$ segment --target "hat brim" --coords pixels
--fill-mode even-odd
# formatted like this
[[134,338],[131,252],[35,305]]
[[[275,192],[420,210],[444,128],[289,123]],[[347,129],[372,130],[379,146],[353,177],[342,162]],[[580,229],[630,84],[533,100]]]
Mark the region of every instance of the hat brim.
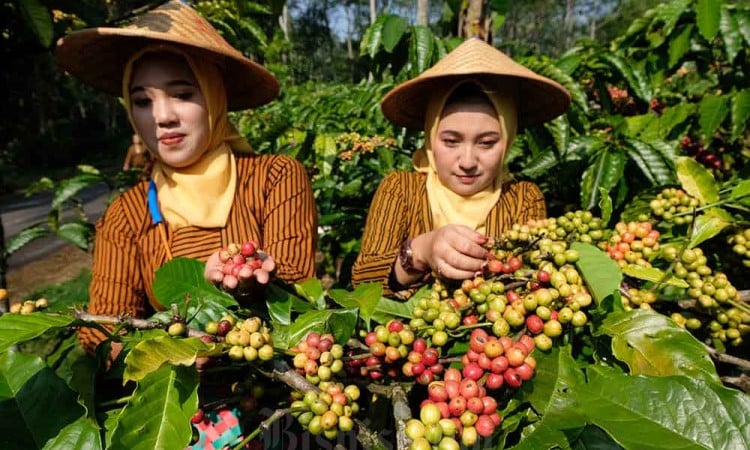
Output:
[[118,28],[93,28],[74,32],[60,39],[55,52],[56,61],[61,68],[93,88],[117,96],[122,96],[122,82],[125,65],[134,53],[148,45],[160,42],[179,45],[188,49],[197,56],[199,62],[203,58],[216,61],[219,65],[224,78],[227,95],[228,110],[240,110],[257,107],[270,102],[279,95],[280,87],[279,82],[268,70],[237,52],[230,52],[227,48],[206,46],[199,47],[167,34],[140,29]]
[[474,80],[486,87],[508,87],[516,83],[518,90],[518,130],[555,118],[567,110],[571,102],[571,97],[567,90],[552,80],[544,78],[531,78],[513,75],[503,75],[492,73],[456,74],[418,77],[403,83],[388,92],[381,103],[381,109],[386,117],[394,124],[414,130],[423,130],[426,110],[430,98],[437,92],[443,92],[454,87],[457,83],[468,80]]

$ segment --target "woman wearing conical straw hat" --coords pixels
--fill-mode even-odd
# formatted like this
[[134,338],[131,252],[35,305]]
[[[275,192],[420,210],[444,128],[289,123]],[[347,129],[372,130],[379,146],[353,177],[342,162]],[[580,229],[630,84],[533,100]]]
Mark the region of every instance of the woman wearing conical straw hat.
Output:
[[418,76],[395,87],[384,98],[380,106],[384,114],[393,124],[425,132],[425,145],[413,155],[414,172],[394,172],[384,178],[374,196],[368,216],[360,253],[353,267],[352,280],[355,285],[373,281],[382,283],[387,295],[407,296],[434,274],[442,278],[458,280],[473,278],[486,261],[488,236],[498,236],[513,224],[546,217],[545,201],[539,188],[534,183],[514,181],[503,161],[519,129],[554,118],[565,112],[570,103],[570,94],[559,84],[528,69],[480,39],[470,39],[460,45],[432,67]]
[[[239,281],[266,284],[272,270],[282,281],[297,282],[314,276],[314,253],[316,233],[316,212],[311,187],[303,166],[290,157],[272,155],[256,156],[230,123],[226,111],[253,108],[272,101],[279,93],[279,83],[271,73],[230,46],[206,20],[181,1],[169,1],[139,16],[123,27],[84,29],[60,39],[55,54],[60,67],[92,87],[123,98],[129,120],[155,161],[149,180],[137,184],[111,204],[97,225],[90,293],[89,313],[141,317],[170,306],[161,304],[152,289],[156,270],[175,256],[209,260],[205,276],[232,289]],[[262,267],[243,280],[223,278],[218,261],[218,251],[230,243],[240,243],[254,239],[268,255]],[[103,334],[88,328],[81,330],[82,344],[91,350],[105,338]]]

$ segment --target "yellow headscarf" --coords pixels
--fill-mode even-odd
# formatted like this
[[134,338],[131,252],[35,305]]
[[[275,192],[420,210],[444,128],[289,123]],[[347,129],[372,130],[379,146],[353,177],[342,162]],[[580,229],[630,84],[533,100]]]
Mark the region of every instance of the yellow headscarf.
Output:
[[[164,44],[155,44],[146,47],[133,55],[126,65],[123,80],[123,97],[128,116],[135,130],[131,108],[130,86],[134,63],[147,52],[170,52],[183,57],[194,74],[207,105],[210,137],[208,148],[199,161],[187,168],[175,168],[162,163],[157,159],[152,170],[151,176],[156,185],[159,206],[164,219],[172,230],[190,226],[209,228],[224,227],[232,205],[237,182],[237,173],[236,164],[232,150],[248,153],[252,151],[246,140],[240,136],[230,123],[227,116],[227,101],[223,78],[217,65],[209,61],[198,65],[190,53],[178,47]],[[154,149],[149,149],[153,154],[159,156]]]
[[[450,224],[464,225],[481,233],[485,232],[486,220],[490,212],[499,200],[503,183],[511,178],[503,161],[515,137],[517,128],[517,113],[515,97],[511,94],[486,89],[481,83],[471,80],[464,80],[457,83],[441,95],[436,95],[431,98],[426,110],[425,121],[425,146],[414,153],[412,160],[415,170],[427,174],[426,187],[434,229]],[[446,101],[455,90],[464,83],[473,83],[479,86],[490,100],[497,114],[501,130],[501,143],[505,148],[499,170],[493,183],[482,191],[469,196],[458,195],[441,182],[437,174],[432,143],[436,139],[438,127]]]

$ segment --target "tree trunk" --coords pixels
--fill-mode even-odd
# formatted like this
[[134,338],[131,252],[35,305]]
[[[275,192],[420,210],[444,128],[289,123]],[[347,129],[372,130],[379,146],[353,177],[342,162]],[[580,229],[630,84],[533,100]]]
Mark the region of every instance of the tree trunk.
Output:
[[593,8],[592,8],[594,12],[591,16],[591,21],[589,27],[589,37],[592,39],[596,39],[597,23],[598,5],[598,1],[594,0],[593,3]]
[[377,18],[377,13],[376,0],[370,0],[369,2],[370,16],[370,24],[373,25]]
[[279,24],[283,34],[286,41],[290,41],[290,17],[288,7],[285,3],[282,9],[282,13],[279,17]]
[[485,19],[485,6],[483,0],[469,0],[465,9],[461,12],[459,22],[463,21],[459,37],[468,38],[476,37],[486,41],[490,38],[489,30],[491,26],[490,21]]
[[570,46],[573,37],[574,25],[574,16],[575,0],[566,0],[566,9],[564,19],[564,26],[565,36],[564,40],[566,47]]
[[417,25],[428,26],[429,22],[429,0],[417,0],[417,8],[416,23]]

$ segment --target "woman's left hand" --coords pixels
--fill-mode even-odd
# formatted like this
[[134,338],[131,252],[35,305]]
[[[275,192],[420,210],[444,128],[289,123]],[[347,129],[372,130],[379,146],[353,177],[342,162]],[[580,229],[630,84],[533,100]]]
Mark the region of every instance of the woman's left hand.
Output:
[[260,267],[254,269],[248,266],[243,266],[236,274],[228,274],[224,272],[224,265],[219,256],[220,251],[213,253],[206,262],[204,273],[204,277],[209,281],[221,286],[224,289],[231,292],[245,292],[255,282],[262,284],[268,284],[271,274],[275,269],[275,262],[273,257],[258,249],[257,256],[261,263]]

